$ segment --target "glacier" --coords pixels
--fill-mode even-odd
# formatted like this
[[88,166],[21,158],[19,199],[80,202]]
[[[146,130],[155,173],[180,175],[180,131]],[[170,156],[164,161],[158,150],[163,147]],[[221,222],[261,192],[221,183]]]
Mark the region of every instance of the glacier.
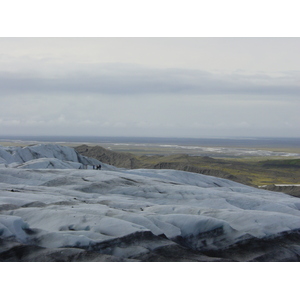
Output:
[[[121,169],[81,155],[72,148],[55,144],[42,144],[26,147],[0,147],[0,261],[193,261],[300,261],[300,199],[284,194],[259,189],[216,177],[175,170],[159,170],[141,169],[137,170]],[[93,165],[102,165],[102,170],[94,170]]]

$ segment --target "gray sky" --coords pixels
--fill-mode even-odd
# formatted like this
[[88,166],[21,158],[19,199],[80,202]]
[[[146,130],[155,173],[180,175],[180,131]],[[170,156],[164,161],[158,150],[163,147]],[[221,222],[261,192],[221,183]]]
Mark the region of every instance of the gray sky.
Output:
[[127,38],[89,38],[0,38],[0,135],[85,135],[209,137],[222,136],[277,136],[300,137],[300,38]]

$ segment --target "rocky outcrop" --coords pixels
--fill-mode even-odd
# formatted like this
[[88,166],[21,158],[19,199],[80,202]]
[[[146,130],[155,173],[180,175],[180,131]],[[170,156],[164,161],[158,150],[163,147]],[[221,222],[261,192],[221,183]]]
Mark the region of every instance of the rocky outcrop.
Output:
[[276,185],[272,184],[274,185],[268,185],[261,187],[267,190],[276,192],[280,192],[291,195],[291,196],[298,197],[300,198],[300,186],[292,185]]
[[86,145],[83,145],[73,148],[80,154],[87,157],[94,158],[104,163],[115,166],[121,168],[127,168],[132,169],[137,168],[140,166],[138,161],[135,157],[135,156],[128,153],[120,153],[109,150],[104,148],[100,146],[96,146],[92,147]]

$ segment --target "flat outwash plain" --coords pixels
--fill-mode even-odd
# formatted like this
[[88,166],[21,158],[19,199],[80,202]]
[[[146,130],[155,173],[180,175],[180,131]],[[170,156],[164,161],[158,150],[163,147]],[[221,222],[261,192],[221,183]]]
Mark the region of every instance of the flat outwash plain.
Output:
[[[240,261],[300,261],[300,198],[281,193],[269,191],[223,178],[201,174],[193,171],[172,169],[161,165],[155,168],[136,168],[118,167],[99,159],[87,155],[92,149],[84,145],[79,149],[56,144],[40,144],[23,147],[13,146],[0,146],[0,261],[143,261],[205,262]],[[158,159],[152,155],[144,155],[140,158],[134,154],[104,152],[106,159],[125,162],[125,155],[128,155],[128,162],[133,164],[147,158]],[[208,165],[217,158],[203,157]],[[277,167],[281,168],[282,161],[289,162],[280,158]],[[101,170],[96,170],[92,167],[101,164]],[[229,164],[225,157],[222,162]],[[296,168],[292,162],[292,168]]]

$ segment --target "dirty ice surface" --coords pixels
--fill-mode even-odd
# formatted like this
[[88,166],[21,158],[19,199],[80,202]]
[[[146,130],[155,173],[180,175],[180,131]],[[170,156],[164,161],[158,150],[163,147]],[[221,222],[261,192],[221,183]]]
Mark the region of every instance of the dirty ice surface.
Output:
[[[127,260],[140,261],[203,261],[226,260],[249,261],[297,261],[300,257],[300,198],[250,187],[231,181],[210,176],[175,170],[134,170],[120,169],[80,155],[72,148],[50,144],[25,147],[0,147],[0,261],[98,260],[121,261]],[[93,170],[92,166],[102,164],[102,170]]]

